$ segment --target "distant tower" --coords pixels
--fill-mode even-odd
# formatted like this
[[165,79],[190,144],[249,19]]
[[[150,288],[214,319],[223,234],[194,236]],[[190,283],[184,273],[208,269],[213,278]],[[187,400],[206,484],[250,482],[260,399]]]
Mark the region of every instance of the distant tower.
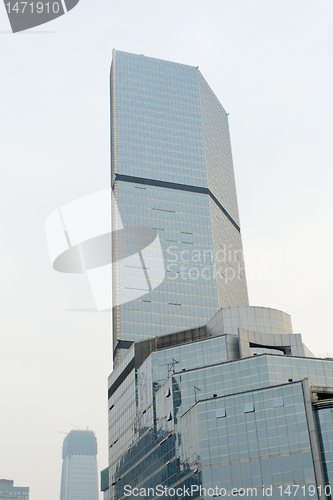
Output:
[[97,461],[96,457],[97,453],[97,441],[93,432],[88,430],[84,431],[78,430],[72,430],[64,439],[62,456],[63,460],[61,486],[60,500],[98,500],[98,482]]
[[29,487],[14,487],[14,481],[12,480],[0,479],[0,500],[29,500]]

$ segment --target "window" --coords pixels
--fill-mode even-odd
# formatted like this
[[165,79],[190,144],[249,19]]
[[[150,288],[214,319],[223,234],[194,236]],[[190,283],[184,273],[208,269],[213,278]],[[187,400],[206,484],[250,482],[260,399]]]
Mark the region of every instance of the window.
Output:
[[255,411],[254,407],[254,403],[248,403],[244,405],[244,413],[248,413],[253,412]]
[[273,407],[275,408],[284,406],[283,398],[281,397],[282,398],[277,398],[273,400]]
[[221,409],[216,410],[216,417],[217,419],[220,418],[226,417],[226,410],[223,408]]

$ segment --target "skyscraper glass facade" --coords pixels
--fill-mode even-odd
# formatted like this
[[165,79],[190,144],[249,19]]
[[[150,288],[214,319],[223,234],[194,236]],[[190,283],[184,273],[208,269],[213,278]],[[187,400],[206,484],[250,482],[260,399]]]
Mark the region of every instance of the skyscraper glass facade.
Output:
[[333,493],[333,401],[331,400],[323,401],[318,401],[315,405],[317,425],[319,432],[319,438],[321,458],[324,465],[324,472],[326,484],[330,487]]
[[[128,347],[129,343],[204,324],[223,306],[248,305],[247,292],[227,114],[197,68],[117,51],[114,50],[111,74],[112,166],[113,191],[122,222],[114,221],[113,230],[115,234],[123,226],[134,231],[141,227],[148,227],[157,231],[162,248],[165,271],[165,280],[155,288],[153,281],[147,290],[138,277],[141,265],[151,268],[161,265],[161,261],[140,262],[137,266],[122,262],[122,257],[128,254],[128,241],[121,243],[114,236],[113,251],[117,261],[113,268],[114,318],[114,348]],[[125,300],[131,293],[131,287],[142,295],[134,300]]]

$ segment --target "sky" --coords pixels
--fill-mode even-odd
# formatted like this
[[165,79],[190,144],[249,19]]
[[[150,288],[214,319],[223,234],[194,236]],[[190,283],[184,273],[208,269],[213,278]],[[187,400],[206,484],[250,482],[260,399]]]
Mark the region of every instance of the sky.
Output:
[[52,22],[25,32],[12,34],[4,5],[0,7],[0,83],[1,171],[0,194],[1,233],[0,243],[1,273],[0,300],[0,478],[14,479],[16,486],[30,486],[30,500],[59,499],[62,443],[66,433],[75,428],[94,430],[98,441],[98,470],[107,467],[107,378],[111,370],[111,312],[73,312],[72,309],[93,309],[94,302],[85,276],[58,273],[52,269],[45,238],[45,220],[53,212],[68,202],[110,187],[109,73],[113,48],[200,67],[202,73],[228,112],[246,265],[250,304],[280,309],[291,315],[295,333],[302,333],[304,342],[317,357],[333,351],[332,323],[331,319],[333,270],[331,255],[333,166],[332,148],[333,82],[333,4],[331,0],[171,0],[164,2],[154,0],[81,0],[73,10]]

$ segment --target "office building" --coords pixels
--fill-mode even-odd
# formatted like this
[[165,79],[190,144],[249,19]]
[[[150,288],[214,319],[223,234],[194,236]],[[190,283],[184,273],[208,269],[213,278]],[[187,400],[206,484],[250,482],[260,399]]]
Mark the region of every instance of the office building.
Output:
[[97,441],[93,432],[88,430],[84,431],[78,430],[72,430],[65,438],[63,444],[62,456],[63,460],[62,470],[61,485],[60,500],[98,500],[99,496],[98,489],[98,480],[97,461],[96,457],[97,453]]
[[[247,288],[244,267],[241,236],[227,114],[200,72],[198,68],[113,50],[111,77],[111,131],[112,187],[121,220],[115,217],[113,221],[113,254],[115,263],[113,267],[113,341],[116,364],[133,342],[205,324],[220,308],[248,304]],[[163,255],[162,260],[148,252],[139,255],[138,250],[146,244],[141,240],[145,229],[156,232],[161,244]],[[137,254],[136,262],[128,262],[128,256]]]
[[[197,68],[114,51],[111,71],[112,161],[113,190],[121,218],[115,217],[113,229],[114,273],[114,332],[115,367],[109,378],[109,468],[102,473],[102,489],[105,499],[120,500],[142,496],[159,499],[164,488],[164,498],[228,496],[270,498],[329,498],[333,482],[333,360],[318,359],[303,345],[301,335],[293,333],[290,316],[282,311],[248,305],[227,115]],[[163,283],[155,287],[154,273],[161,263],[139,251],[145,247],[142,235],[146,226],[157,232],[161,242],[166,273]],[[137,265],[130,265],[127,257],[138,253]]]
[[151,498],[158,498],[163,487],[171,488],[164,498],[170,498],[176,488],[176,497],[185,498],[188,490],[194,498],[206,498],[214,496],[250,496],[280,498],[329,498],[333,480],[333,359],[316,359],[303,344],[300,334],[293,334],[290,317],[285,313],[272,309],[248,306],[223,308],[205,325],[200,328],[185,330],[160,337],[158,342],[147,340],[134,343],[109,378],[109,427],[110,431],[109,494],[111,499],[135,498],[138,492],[145,492]]
[[29,500],[29,487],[14,487],[14,480],[0,479],[0,500]]

